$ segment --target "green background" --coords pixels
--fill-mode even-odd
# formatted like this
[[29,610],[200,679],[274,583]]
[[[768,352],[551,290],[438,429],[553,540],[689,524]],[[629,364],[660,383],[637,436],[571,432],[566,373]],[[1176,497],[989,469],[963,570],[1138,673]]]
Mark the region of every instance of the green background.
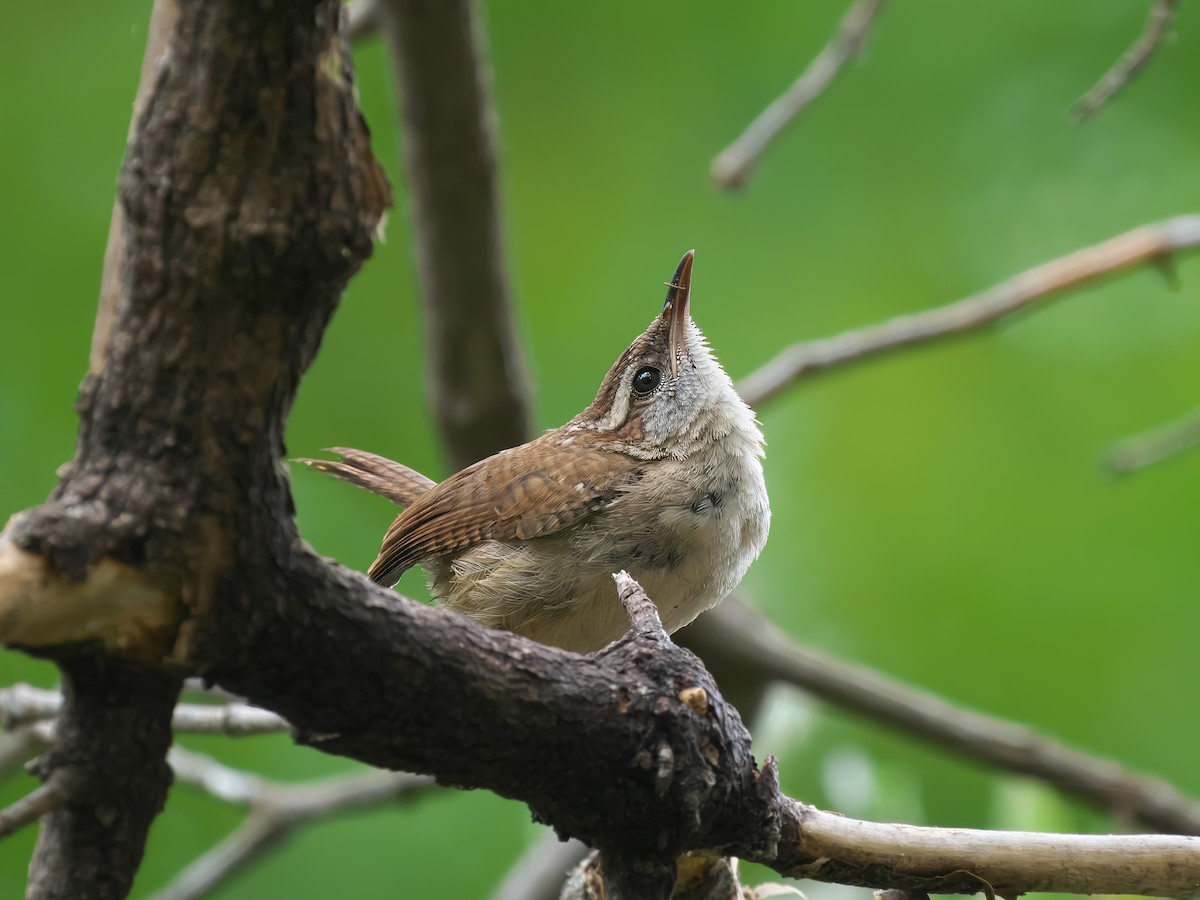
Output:
[[[612,359],[653,316],[680,251],[697,247],[694,313],[730,373],[741,377],[787,344],[950,301],[1089,242],[1200,206],[1200,22],[1185,4],[1176,35],[1144,75],[1092,122],[1075,128],[1064,113],[1140,32],[1148,3],[898,3],[885,9],[864,56],[769,153],[758,178],[743,195],[720,194],[707,179],[709,160],[794,77],[830,36],[842,2],[727,4],[629,0],[564,4],[511,0],[487,8],[502,136],[509,259],[536,386],[538,427],[556,426],[586,405]],[[796,637],[986,712],[1025,721],[1071,744],[1157,774],[1199,795],[1197,684],[1200,451],[1124,480],[1106,476],[1099,461],[1115,439],[1180,415],[1200,403],[1200,267],[1183,259],[1174,293],[1155,270],[1135,272],[978,337],[869,364],[818,380],[762,409],[774,519],[771,538],[744,591]],[[64,1],[54,5],[4,3],[0,65],[0,271],[4,301],[0,327],[0,516],[41,502],[74,444],[73,397],[85,367],[111,202],[143,50],[148,3]],[[371,448],[441,478],[446,473],[422,398],[422,350],[392,88],[378,40],[356,49],[363,106],[398,195],[385,242],[351,286],[294,408],[288,452],[306,456],[332,444]],[[1123,824],[1060,800],[1054,791],[983,771],[782,690],[755,731],[757,753],[782,755],[785,789],[802,799],[866,817],[949,825],[1112,831]],[[405,808],[385,808],[312,827],[216,894],[220,897],[483,897],[537,832],[524,806],[482,793],[444,792]],[[393,513],[387,504],[309,472],[294,475],[302,533],[322,552],[364,569]],[[155,827],[135,893],[144,897],[234,826],[240,813],[182,786]],[[278,738],[186,740],[232,764],[293,780],[351,767]],[[0,897],[18,895],[35,834],[30,830],[0,845]],[[0,651],[0,681],[54,682],[52,668]],[[17,775],[0,785],[5,804],[33,785]]]

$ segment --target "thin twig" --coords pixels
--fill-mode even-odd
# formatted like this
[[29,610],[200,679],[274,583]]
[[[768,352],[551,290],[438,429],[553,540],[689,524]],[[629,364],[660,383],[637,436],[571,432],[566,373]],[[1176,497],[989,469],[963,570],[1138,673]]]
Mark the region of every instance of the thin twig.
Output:
[[922,313],[907,315],[828,338],[794,344],[745,378],[738,386],[742,397],[753,406],[760,406],[795,382],[829,369],[908,347],[975,331],[1030,305],[1093,282],[1105,276],[1150,263],[1160,262],[1169,255],[1200,247],[1200,215],[1186,215],[1139,228],[1041,265],[973,296]]
[[449,458],[456,469],[529,439],[532,420],[529,386],[522,348],[517,336],[505,252],[498,167],[498,126],[491,96],[492,77],[478,0],[431,3],[420,0],[379,0],[382,30],[396,77],[396,92],[402,110],[405,162],[411,199],[415,253],[424,313],[428,398]]
[[737,189],[745,186],[769,144],[814,101],[825,91],[847,63],[857,56],[885,0],[857,0],[844,15],[835,34],[805,71],[788,90],[769,105],[746,129],[743,134],[718,155],[711,166],[711,174],[717,185],[725,189]]
[[54,771],[47,781],[0,812],[0,838],[6,837],[35,822],[43,815],[62,806],[80,787],[80,781],[75,770],[68,768],[62,768]]
[[1110,453],[1108,465],[1116,474],[1127,474],[1176,456],[1193,447],[1200,446],[1200,407],[1181,417],[1145,433],[1126,438],[1117,444]]
[[277,714],[241,703],[230,703],[223,705],[206,706],[195,704],[181,704],[176,707],[172,721],[173,730],[177,733],[195,733],[222,734],[230,736],[249,736],[290,732],[290,725]]
[[1094,86],[1070,109],[1069,116],[1074,123],[1081,123],[1095,114],[1115,95],[1127,86],[1140,71],[1149,63],[1160,47],[1175,17],[1180,0],[1155,0],[1142,33],[1132,46]]
[[582,861],[588,852],[587,846],[576,840],[561,841],[553,832],[547,830],[543,837],[527,849],[510,869],[497,889],[491,896],[491,900],[558,900],[569,871]]
[[706,614],[707,626],[720,632],[730,665],[735,665],[746,675],[793,684],[826,701],[1000,769],[1031,776],[1102,809],[1132,819],[1161,832],[1200,835],[1200,803],[1158,778],[1126,770],[1114,763],[1065,746],[1024,726],[955,706],[934,695],[900,683],[867,668],[851,664],[795,643],[760,612],[734,597]]
[[169,885],[156,895],[156,900],[190,900],[201,897],[258,858],[289,835],[296,828],[324,818],[402,798],[409,799],[435,786],[432,777],[374,770],[297,784],[274,783],[251,773],[234,769],[206,756],[174,746],[168,758],[179,781],[198,786],[222,801],[250,807],[250,814],[237,829],[182,871]]
[[230,878],[284,837],[285,828],[277,818],[252,813],[236,829],[179,873],[163,890],[154,895],[154,900],[194,900],[205,896],[220,883]]
[[[219,705],[180,704],[175,708],[172,718],[172,729],[178,733],[198,733],[246,736],[289,732],[291,726],[277,714],[241,703],[233,702]],[[0,690],[0,727],[11,729],[30,723],[54,718],[62,708],[62,697],[58,692],[31,687],[26,684],[16,684]]]

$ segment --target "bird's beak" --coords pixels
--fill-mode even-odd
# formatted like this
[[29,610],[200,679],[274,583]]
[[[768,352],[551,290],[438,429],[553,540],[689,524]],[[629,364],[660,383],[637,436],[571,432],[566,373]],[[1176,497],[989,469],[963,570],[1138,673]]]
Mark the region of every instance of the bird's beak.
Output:
[[669,350],[671,361],[672,377],[678,377],[679,360],[680,354],[686,351],[686,326],[690,312],[690,288],[694,254],[694,250],[689,250],[683,256],[671,281],[664,305],[662,315],[669,329]]

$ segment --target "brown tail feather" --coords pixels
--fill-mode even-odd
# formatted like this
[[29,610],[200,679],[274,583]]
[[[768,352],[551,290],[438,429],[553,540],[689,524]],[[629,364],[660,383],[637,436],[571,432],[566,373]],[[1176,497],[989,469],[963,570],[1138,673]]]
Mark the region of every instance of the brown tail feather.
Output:
[[329,474],[349,483],[383,497],[405,509],[437,484],[426,476],[397,462],[375,454],[350,448],[329,448],[327,452],[335,453],[343,458],[336,460],[298,459],[294,461]]

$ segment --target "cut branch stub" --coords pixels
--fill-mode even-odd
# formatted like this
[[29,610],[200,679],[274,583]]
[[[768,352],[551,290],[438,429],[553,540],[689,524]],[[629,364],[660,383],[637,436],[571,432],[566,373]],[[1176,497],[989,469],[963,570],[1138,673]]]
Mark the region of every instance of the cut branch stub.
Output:
[[[177,646],[177,629],[186,614],[210,614],[221,574],[245,560],[242,547],[274,539],[273,558],[296,538],[286,473],[281,466],[284,422],[302,372],[310,364],[345,283],[368,255],[390,193],[354,100],[350,55],[337,29],[341,9],[336,1],[287,4],[185,1],[155,85],[136,123],[118,188],[125,224],[121,295],[101,369],[88,375],[81,389],[78,449],[48,504],[17,517],[7,529],[9,563],[23,550],[46,566],[37,578],[0,578],[0,639],[44,645],[99,638],[106,650],[151,660],[188,658],[191,633]],[[47,619],[48,598],[57,598],[55,614]]]
[[84,379],[78,401],[80,424],[76,454],[48,502],[11,520],[0,560],[0,641],[23,641],[59,663],[69,693],[54,743],[41,760],[38,773],[52,785],[86,783],[87,790],[46,816],[30,873],[28,897],[125,897],[141,857],[146,830],[162,804],[170,777],[165,761],[178,679],[116,656],[201,669],[242,656],[240,647],[223,639],[222,611],[236,609],[250,629],[262,629],[284,606],[277,576],[299,546],[283,455],[284,423],[302,373],[310,363],[347,280],[371,252],[374,233],[391,196],[356,105],[348,49],[338,32],[340,0],[276,3],[260,0],[182,0],[171,41],[135,126],[118,187],[125,231],[122,279],[100,365]]

